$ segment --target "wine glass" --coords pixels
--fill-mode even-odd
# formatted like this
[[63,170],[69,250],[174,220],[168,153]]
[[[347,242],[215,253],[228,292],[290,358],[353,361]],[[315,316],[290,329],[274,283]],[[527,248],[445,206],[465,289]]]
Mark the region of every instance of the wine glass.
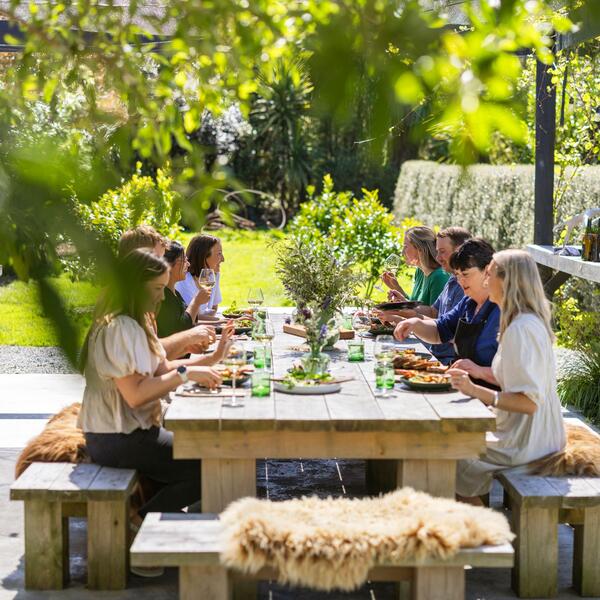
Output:
[[270,319],[259,319],[255,321],[252,333],[253,338],[259,341],[270,344],[275,335],[273,323]]
[[367,312],[363,311],[356,311],[352,318],[352,325],[354,330],[362,337],[362,334],[368,332],[371,328],[371,319]]
[[395,341],[393,335],[379,335],[375,340],[373,353],[376,360],[380,362],[388,362],[392,361],[395,353]]
[[[392,253],[385,260],[382,268],[383,273],[388,272],[391,272],[395,277],[402,263],[402,260],[400,256]],[[373,287],[379,291],[386,292],[380,285],[376,284]]]
[[392,253],[385,260],[383,266],[383,272],[390,272],[395,275],[401,266],[402,260],[400,256]]
[[246,363],[246,352],[243,344],[238,341],[231,344],[223,361],[224,365],[230,368],[232,375],[232,395],[230,399],[224,399],[222,405],[225,406],[235,408],[244,406],[242,402],[238,402],[236,396],[236,381],[239,368]]
[[253,308],[257,308],[263,304],[264,300],[264,296],[261,288],[250,288],[248,294],[247,300],[249,305],[253,307]]
[[212,291],[212,289],[216,284],[216,276],[214,270],[207,268],[203,268],[200,272],[198,279],[198,285],[208,289],[208,291]]

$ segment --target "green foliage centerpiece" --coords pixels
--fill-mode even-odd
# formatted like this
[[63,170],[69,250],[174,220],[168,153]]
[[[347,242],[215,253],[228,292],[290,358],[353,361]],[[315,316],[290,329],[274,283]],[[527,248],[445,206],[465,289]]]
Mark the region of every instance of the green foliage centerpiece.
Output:
[[276,272],[284,287],[286,295],[296,304],[296,322],[306,327],[308,343],[311,349],[311,354],[318,355],[324,347],[333,345],[339,335],[337,320],[345,306],[351,303],[363,278],[354,271],[352,262],[336,259],[325,246],[320,244],[314,245],[292,234],[276,246]]

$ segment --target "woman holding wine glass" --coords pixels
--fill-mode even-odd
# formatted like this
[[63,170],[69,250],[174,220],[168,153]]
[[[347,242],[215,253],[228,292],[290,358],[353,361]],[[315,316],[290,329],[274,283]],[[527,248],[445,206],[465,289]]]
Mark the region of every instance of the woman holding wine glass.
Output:
[[186,252],[189,268],[184,280],[177,283],[175,287],[185,302],[189,305],[201,287],[210,291],[210,298],[205,304],[201,304],[195,318],[204,321],[215,321],[219,320],[216,316],[218,305],[222,300],[220,288],[220,267],[224,260],[221,242],[218,238],[210,235],[200,234],[193,237],[188,246]]
[[445,286],[449,276],[442,268],[436,258],[436,235],[429,227],[417,226],[407,230],[404,238],[403,255],[407,264],[416,267],[413,283],[413,289],[411,294],[406,293],[402,288],[393,272],[387,271],[382,275],[382,280],[390,290],[390,299],[396,301],[411,300],[427,305],[433,305]]

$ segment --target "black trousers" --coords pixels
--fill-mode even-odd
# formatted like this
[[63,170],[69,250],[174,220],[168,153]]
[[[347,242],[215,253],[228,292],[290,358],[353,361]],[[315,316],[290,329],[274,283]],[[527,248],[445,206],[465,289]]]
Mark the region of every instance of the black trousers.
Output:
[[128,434],[118,433],[85,433],[88,453],[94,462],[103,466],[135,469],[142,475],[163,486],[159,490],[139,511],[142,517],[149,512],[176,512],[198,501],[201,495],[200,472],[200,460],[173,460],[173,434],[163,428],[153,427],[146,430],[138,429]]

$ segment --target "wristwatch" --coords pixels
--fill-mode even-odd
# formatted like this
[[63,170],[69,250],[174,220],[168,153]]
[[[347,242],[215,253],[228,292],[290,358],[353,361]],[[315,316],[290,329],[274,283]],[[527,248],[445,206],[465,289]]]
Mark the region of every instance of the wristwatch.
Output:
[[179,366],[176,370],[178,375],[183,383],[184,383],[188,382],[187,367],[185,366]]

